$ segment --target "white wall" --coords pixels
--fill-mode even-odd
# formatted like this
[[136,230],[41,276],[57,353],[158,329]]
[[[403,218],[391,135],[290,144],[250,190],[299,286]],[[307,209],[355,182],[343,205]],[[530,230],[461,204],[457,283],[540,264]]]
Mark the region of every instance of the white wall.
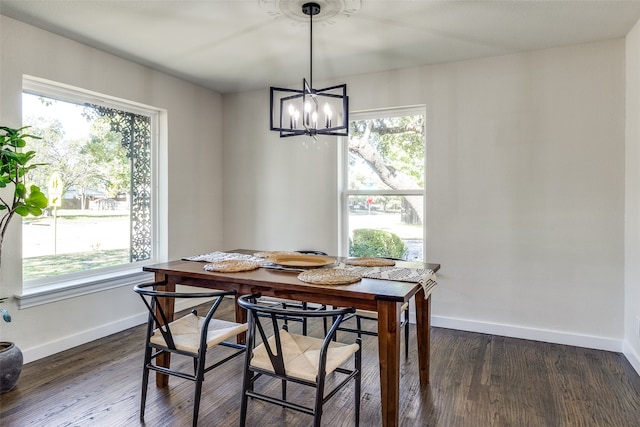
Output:
[[626,204],[625,221],[625,344],[624,353],[640,373],[640,22],[628,35],[626,41],[626,155],[625,179],[626,189],[625,198]]
[[[428,158],[427,259],[443,265],[433,302],[434,324],[621,351],[624,339],[627,354],[638,354],[640,346],[633,332],[640,298],[638,263],[640,195],[638,186],[640,142],[638,81],[640,36],[637,26],[627,39],[627,90],[627,174],[625,179],[625,40],[617,40],[347,78],[348,83],[352,110],[423,104],[427,106]],[[204,89],[7,18],[0,15],[0,124],[20,126],[20,95],[22,74],[29,74],[166,109],[168,114],[168,258],[217,249],[240,247],[263,249],[318,249],[335,254],[338,249],[337,145],[333,138],[312,142],[297,138],[280,139],[267,128],[268,90],[222,96]],[[0,325],[0,337],[18,342],[28,361],[134,324],[141,309],[129,286],[23,310],[9,304],[15,322]],[[0,273],[0,296],[20,293],[20,224],[16,220],[7,236]],[[626,250],[624,245],[625,181],[627,185]]]
[[[167,238],[169,259],[222,248],[222,186],[221,95],[86,46],[0,15],[0,124],[16,127],[21,125],[21,103],[22,75],[26,74],[149,105],[166,110],[168,120],[165,158],[170,171],[164,178],[168,185],[164,195],[168,196],[167,229],[161,236]],[[14,319],[10,325],[0,321],[0,337],[13,341],[24,351],[26,362],[138,323],[144,308],[130,286],[119,288],[18,311],[15,303],[6,304]],[[0,278],[0,296],[19,294],[21,290],[21,228],[19,218],[14,220],[5,240]]]
[[[441,263],[440,285],[433,295],[433,324],[622,351],[624,324],[624,267],[625,43],[621,39],[525,53],[346,78],[352,111],[422,104],[426,105],[428,142],[427,261]],[[275,132],[268,132],[268,90],[224,96],[224,243],[227,248],[238,247],[291,250],[311,246],[334,254],[337,249],[337,147],[334,139],[313,143],[302,137],[279,139]]]
[[336,139],[322,138],[317,141],[295,138],[279,138],[269,131],[268,115],[269,93],[265,91],[234,95],[225,95],[223,103],[224,142],[224,244],[227,249],[244,248],[267,250],[295,250],[314,249],[333,254],[337,252],[338,229],[335,219],[338,212],[336,149]]

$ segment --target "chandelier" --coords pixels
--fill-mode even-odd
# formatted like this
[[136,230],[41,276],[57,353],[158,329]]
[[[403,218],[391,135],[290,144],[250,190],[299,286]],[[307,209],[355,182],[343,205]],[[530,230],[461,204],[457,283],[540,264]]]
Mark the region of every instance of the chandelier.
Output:
[[302,89],[291,89],[274,87],[270,87],[270,130],[281,132],[279,137],[287,137],[299,135],[307,135],[315,137],[321,135],[348,136],[348,97],[346,91],[346,84],[320,89],[313,89],[313,72],[312,63],[313,45],[312,41],[313,33],[313,16],[320,14],[320,5],[316,3],[305,3],[302,7],[302,12],[309,17],[310,29],[309,80],[303,77]]

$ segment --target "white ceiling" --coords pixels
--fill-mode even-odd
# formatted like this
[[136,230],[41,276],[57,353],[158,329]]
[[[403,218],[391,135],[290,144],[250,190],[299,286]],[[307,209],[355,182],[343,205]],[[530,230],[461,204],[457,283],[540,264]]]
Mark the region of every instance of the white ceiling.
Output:
[[[309,61],[309,21],[300,11],[303,0],[145,0],[0,0],[0,13],[10,17],[224,93],[249,90],[272,86],[288,86],[308,75]],[[316,80],[488,56],[502,55],[522,51],[622,37],[640,20],[640,0],[621,1],[611,0],[510,0],[506,1],[402,0],[316,0],[323,8],[313,25],[313,76]]]

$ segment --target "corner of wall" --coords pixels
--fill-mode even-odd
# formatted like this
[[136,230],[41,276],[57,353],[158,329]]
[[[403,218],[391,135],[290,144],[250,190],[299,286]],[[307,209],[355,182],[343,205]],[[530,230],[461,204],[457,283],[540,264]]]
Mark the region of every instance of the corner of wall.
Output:
[[623,345],[623,353],[626,358],[634,369],[640,376],[640,356],[626,341]]
[[625,130],[625,262],[624,291],[625,307],[624,348],[623,352],[636,371],[640,374],[640,336],[638,320],[640,316],[640,267],[640,207],[640,20],[627,35],[625,40],[626,56],[626,84],[625,91],[626,95]]

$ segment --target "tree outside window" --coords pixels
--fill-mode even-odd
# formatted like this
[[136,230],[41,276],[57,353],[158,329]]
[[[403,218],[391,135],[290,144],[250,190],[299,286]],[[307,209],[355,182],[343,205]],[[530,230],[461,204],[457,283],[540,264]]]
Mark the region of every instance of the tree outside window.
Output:
[[422,260],[424,248],[425,153],[424,108],[390,110],[352,114],[344,167],[346,180],[343,202],[346,213],[346,237],[349,256],[378,256],[416,260]]
[[23,277],[25,281],[77,274],[90,274],[106,268],[125,265],[150,258],[152,253],[151,230],[151,116],[128,110],[124,107],[98,106],[86,102],[70,101],[25,90],[23,94],[23,124],[30,126],[34,134],[42,137],[33,148],[37,153],[37,162],[47,164],[29,174],[29,179],[46,193],[53,192],[59,194],[47,209],[47,215],[39,218],[26,218],[23,222]]

